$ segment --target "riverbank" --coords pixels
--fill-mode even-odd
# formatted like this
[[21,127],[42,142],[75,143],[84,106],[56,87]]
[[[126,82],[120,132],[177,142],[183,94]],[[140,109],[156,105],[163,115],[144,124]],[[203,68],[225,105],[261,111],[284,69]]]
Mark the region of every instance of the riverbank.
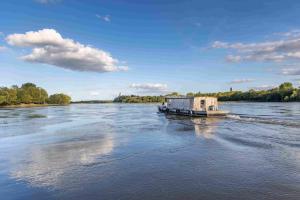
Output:
[[2,108],[27,108],[36,107],[40,107],[55,106],[65,106],[70,104],[18,104],[16,105],[10,105],[0,106],[0,110]]

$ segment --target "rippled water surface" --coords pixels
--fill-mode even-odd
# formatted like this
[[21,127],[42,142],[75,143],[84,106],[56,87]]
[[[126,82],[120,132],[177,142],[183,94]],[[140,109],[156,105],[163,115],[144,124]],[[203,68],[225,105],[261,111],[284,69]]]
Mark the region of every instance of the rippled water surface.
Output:
[[0,199],[111,199],[203,199],[207,200],[214,199],[300,199],[300,103],[224,103],[222,108],[232,113],[226,117],[195,118],[168,116],[157,113],[156,105],[150,104],[85,104],[62,107],[49,107],[0,110]]

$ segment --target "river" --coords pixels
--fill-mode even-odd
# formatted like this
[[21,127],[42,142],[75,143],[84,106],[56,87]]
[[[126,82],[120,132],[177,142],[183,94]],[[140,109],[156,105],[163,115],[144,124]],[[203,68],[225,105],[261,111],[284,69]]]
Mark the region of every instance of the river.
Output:
[[0,109],[0,192],[1,200],[16,199],[113,199],[161,199],[165,200],[170,199],[239,200],[276,199],[281,200],[300,199],[300,103],[222,103],[221,108],[232,113],[226,117],[195,118],[168,116],[157,112],[157,104],[80,104],[67,106],[9,109]]

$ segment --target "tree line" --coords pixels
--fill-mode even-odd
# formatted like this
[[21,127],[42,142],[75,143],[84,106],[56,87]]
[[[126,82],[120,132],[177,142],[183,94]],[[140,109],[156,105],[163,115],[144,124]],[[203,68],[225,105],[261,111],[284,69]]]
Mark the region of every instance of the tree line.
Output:
[[[256,90],[252,89],[246,92],[238,91],[219,92],[213,93],[203,93],[199,92],[195,93],[191,92],[187,93],[185,96],[192,96],[196,97],[203,96],[208,96],[217,97],[219,101],[242,101],[265,102],[287,102],[300,101],[300,88],[294,88],[292,83],[286,82],[275,88],[267,90]],[[166,96],[184,96],[176,92],[174,92],[163,96],[147,96],[127,95],[123,95],[118,97],[114,99],[114,102],[123,103],[151,103],[164,102]]]
[[40,87],[37,87],[35,84],[31,83],[25,83],[20,87],[16,86],[18,85],[14,85],[11,87],[0,87],[0,105],[2,106],[9,105],[30,104],[69,104],[71,100],[71,99],[72,98],[67,95],[63,94],[55,94],[48,96],[48,94],[46,90]]
[[121,95],[114,99],[113,102],[118,103],[151,103],[164,102],[165,98],[165,96],[146,96],[128,95]]
[[216,97],[221,101],[245,101],[266,102],[285,102],[300,101],[300,89],[298,88],[294,88],[292,84],[293,83],[285,82],[275,88],[267,90],[255,90],[251,89],[251,90],[245,92],[239,91],[221,92],[215,93],[187,93],[187,96],[212,96]]

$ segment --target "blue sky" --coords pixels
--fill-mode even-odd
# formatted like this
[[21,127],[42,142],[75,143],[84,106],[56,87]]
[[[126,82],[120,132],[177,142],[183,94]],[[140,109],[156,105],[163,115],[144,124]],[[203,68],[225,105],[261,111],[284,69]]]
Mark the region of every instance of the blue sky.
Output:
[[110,99],[120,94],[163,94],[173,91],[184,93],[191,92],[206,92],[227,91],[231,87],[237,90],[268,88],[288,80],[299,87],[300,75],[300,12],[300,1],[279,0],[269,1],[256,0],[248,1],[227,0],[193,1],[84,1],[56,0],[34,0],[14,1],[0,1],[0,56],[1,86],[9,86],[26,82],[33,82],[49,91],[49,93],[63,92],[71,95],[74,100],[95,99]]

